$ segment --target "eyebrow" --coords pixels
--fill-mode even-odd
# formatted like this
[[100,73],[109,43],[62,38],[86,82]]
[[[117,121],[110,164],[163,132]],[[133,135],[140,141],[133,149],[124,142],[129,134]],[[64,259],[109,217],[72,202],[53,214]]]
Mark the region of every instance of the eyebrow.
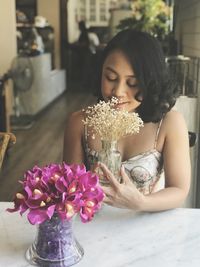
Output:
[[[108,66],[107,68],[106,66],[106,70],[108,70],[116,74],[117,76],[118,74],[113,68]],[[126,77],[135,78],[137,77],[134,75],[126,75]]]

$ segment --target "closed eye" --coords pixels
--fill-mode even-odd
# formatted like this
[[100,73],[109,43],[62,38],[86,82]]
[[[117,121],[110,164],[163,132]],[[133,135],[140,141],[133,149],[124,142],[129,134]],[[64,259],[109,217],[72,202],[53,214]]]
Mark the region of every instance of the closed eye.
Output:
[[137,79],[135,77],[131,77],[126,80],[126,85],[127,83],[128,87],[134,88],[138,87]]
[[127,85],[132,88],[134,88],[138,87],[138,84],[136,83],[132,84],[134,83],[127,82]]
[[106,76],[107,80],[110,81],[116,81],[117,79],[117,77],[113,76]]

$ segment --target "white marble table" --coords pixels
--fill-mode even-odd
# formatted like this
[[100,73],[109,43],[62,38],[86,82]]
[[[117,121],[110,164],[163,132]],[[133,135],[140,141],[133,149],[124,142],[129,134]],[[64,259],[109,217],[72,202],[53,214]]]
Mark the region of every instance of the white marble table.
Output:
[[[98,213],[92,222],[84,224],[80,222],[79,218],[77,217],[73,227],[77,238],[84,249],[85,254],[82,260],[75,266],[80,267],[151,267],[200,267],[200,209],[176,209],[168,211],[156,213],[134,213],[130,211],[117,209],[106,206],[104,206],[100,213]],[[31,266],[25,261],[24,254],[26,249],[34,241],[36,227],[29,224],[24,213],[22,219],[18,213],[11,214],[5,211],[6,207],[11,207],[13,203],[0,202],[0,267],[26,267]]]

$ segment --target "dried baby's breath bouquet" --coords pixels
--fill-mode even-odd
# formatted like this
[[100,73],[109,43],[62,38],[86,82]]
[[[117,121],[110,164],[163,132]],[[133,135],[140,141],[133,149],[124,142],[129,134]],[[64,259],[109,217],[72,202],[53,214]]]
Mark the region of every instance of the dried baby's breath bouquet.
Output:
[[139,133],[140,127],[143,127],[143,122],[137,113],[133,112],[129,113],[128,111],[116,109],[115,107],[119,101],[118,99],[113,97],[110,101],[106,102],[105,101],[101,101],[95,105],[89,107],[85,110],[86,116],[85,120],[83,120],[84,124],[91,128],[93,131],[93,138],[95,138],[95,133],[100,136],[101,140],[110,141],[116,141],[125,136],[134,134]]

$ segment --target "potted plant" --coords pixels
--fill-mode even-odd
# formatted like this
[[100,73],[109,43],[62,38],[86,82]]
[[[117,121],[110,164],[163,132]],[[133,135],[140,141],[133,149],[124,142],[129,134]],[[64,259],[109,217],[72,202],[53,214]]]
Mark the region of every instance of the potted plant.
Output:
[[132,11],[132,16],[121,20],[117,28],[119,30],[130,28],[147,32],[155,36],[160,40],[164,40],[166,35],[169,33],[169,22],[171,11],[171,7],[170,7],[162,0],[132,0],[130,4]]

